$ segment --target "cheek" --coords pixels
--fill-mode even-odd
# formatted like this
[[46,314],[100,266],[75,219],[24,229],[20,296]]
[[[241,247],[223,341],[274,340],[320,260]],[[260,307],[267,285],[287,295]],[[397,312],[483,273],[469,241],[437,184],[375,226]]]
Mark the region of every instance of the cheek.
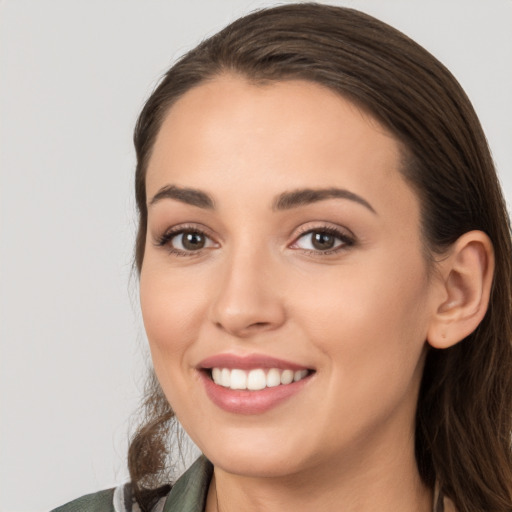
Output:
[[[314,284],[316,290],[314,301],[304,300],[298,306],[301,310],[294,316],[301,319],[303,329],[308,331],[310,338],[331,361],[335,373],[342,379],[350,378],[352,385],[387,380],[406,382],[415,371],[422,354],[427,331],[427,314],[428,286],[423,269],[422,257],[413,262],[392,258],[383,260],[379,265],[358,265],[332,275],[325,281],[317,279]],[[306,297],[305,292],[296,296]]]
[[308,314],[310,338],[324,354],[324,360],[329,369],[324,387],[323,417],[330,418],[329,423],[338,426],[333,430],[328,428],[334,444],[339,435],[339,424],[346,430],[346,436],[354,441],[361,440],[376,426],[381,425],[400,411],[402,433],[411,426],[410,416],[415,409],[423,367],[426,317],[424,313],[425,291],[424,284],[412,276],[399,280],[397,275],[388,274],[385,279],[367,270],[364,276],[352,271],[327,294],[317,294],[314,311],[303,305]]
[[182,363],[183,355],[195,336],[196,330],[199,326],[198,319],[203,311],[200,296],[192,283],[182,283],[183,278],[177,278],[175,273],[152,267],[149,261],[147,266],[142,269],[140,280],[140,296],[142,315],[154,363],[156,369],[162,365],[174,365]]
[[[141,272],[140,281],[140,297],[142,314],[154,369],[159,382],[166,397],[178,418],[191,416],[189,396],[193,396],[195,380],[189,377],[194,374],[189,355],[197,336],[203,309],[200,298],[193,284],[184,282],[168,269],[156,268],[148,264]],[[192,411],[192,415],[199,414],[200,410]]]

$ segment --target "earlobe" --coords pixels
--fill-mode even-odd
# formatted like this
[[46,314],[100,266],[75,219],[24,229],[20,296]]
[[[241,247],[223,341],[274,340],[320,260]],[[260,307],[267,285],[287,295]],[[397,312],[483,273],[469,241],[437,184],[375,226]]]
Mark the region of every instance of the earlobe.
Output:
[[441,287],[438,297],[442,297],[433,307],[433,316],[430,323],[427,338],[429,344],[435,348],[441,349],[450,347],[462,340],[474,331],[483,319],[488,307],[494,271],[494,253],[492,243],[487,235],[480,231],[471,231],[463,235],[453,244],[446,257],[439,264],[439,282],[435,285]]

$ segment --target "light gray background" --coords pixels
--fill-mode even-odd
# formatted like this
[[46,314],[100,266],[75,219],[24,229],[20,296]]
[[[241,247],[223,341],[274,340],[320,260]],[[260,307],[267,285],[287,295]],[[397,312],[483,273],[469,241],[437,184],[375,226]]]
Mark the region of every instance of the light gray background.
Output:
[[[111,486],[126,480],[125,457],[130,414],[134,411],[144,375],[146,344],[139,316],[136,278],[130,281],[133,237],[135,230],[132,184],[134,161],[130,135],[139,109],[161,74],[176,57],[236,17],[257,7],[279,3],[242,0],[165,0],[0,0],[0,388],[1,392],[0,457],[0,509],[4,512],[44,511],[84,493]],[[388,0],[348,0],[331,3],[353,6],[383,19],[412,36],[444,62],[456,75],[471,98],[485,128],[509,201],[512,196],[512,0]]]

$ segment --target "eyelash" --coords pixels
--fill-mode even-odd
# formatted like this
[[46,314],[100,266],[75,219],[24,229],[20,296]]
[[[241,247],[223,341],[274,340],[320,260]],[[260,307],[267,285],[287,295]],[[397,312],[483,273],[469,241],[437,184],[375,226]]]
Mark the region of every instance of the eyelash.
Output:
[[191,257],[198,256],[203,252],[203,248],[195,251],[186,251],[178,249],[172,246],[171,242],[175,237],[189,233],[190,234],[198,234],[212,241],[212,237],[208,235],[204,229],[193,225],[180,225],[165,232],[164,234],[157,238],[155,245],[159,247],[167,247],[169,254],[177,256],[186,256]]
[[314,233],[328,234],[338,239],[341,243],[337,246],[331,249],[323,250],[314,250],[302,249],[303,252],[309,255],[325,255],[336,254],[345,250],[355,245],[356,241],[355,237],[351,234],[349,234],[344,230],[331,226],[322,225],[324,226],[319,226],[304,228],[295,239],[291,246],[296,245],[299,240],[307,235],[310,235]]
[[[289,247],[296,245],[299,240],[308,235],[315,233],[328,234],[338,239],[341,243],[337,246],[331,249],[326,250],[306,249],[301,249],[303,253],[314,256],[335,254],[343,251],[355,245],[356,241],[354,236],[334,227],[322,225],[324,226],[316,226],[312,228],[305,228],[295,238],[293,242]],[[200,235],[212,241],[212,239],[202,227],[182,225],[171,229],[167,231],[156,240],[155,245],[159,247],[163,247],[167,246],[169,254],[177,256],[185,256],[192,257],[201,255],[206,248],[195,250],[184,251],[176,248],[171,245],[171,241],[176,237],[187,233]]]

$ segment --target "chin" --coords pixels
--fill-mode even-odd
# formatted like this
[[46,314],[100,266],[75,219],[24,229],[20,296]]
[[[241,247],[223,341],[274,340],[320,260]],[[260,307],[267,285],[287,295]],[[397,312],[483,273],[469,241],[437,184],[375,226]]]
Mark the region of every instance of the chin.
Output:
[[257,453],[251,449],[244,451],[234,450],[221,453],[216,452],[211,454],[205,453],[206,457],[218,468],[228,473],[248,477],[257,478],[268,477],[275,478],[284,477],[300,471],[298,461],[290,454],[278,454],[273,450],[269,450],[265,453]]
[[308,465],[308,454],[307,441],[302,439],[295,439],[291,436],[284,437],[281,433],[264,431],[259,433],[251,432],[232,432],[224,433],[221,440],[213,443],[211,437],[206,444],[198,440],[197,444],[206,457],[218,468],[228,473],[251,477],[282,477],[299,472]]

